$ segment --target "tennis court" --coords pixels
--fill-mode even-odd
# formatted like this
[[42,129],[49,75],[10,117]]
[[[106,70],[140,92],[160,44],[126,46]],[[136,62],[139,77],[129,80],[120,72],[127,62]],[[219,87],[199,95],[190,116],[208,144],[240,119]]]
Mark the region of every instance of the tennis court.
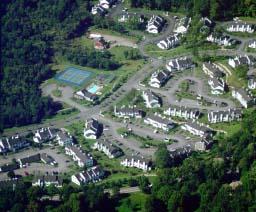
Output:
[[79,68],[70,67],[59,73],[55,76],[55,79],[61,82],[66,83],[72,85],[80,86],[84,84],[86,82],[90,80],[92,76],[92,72],[78,69]]

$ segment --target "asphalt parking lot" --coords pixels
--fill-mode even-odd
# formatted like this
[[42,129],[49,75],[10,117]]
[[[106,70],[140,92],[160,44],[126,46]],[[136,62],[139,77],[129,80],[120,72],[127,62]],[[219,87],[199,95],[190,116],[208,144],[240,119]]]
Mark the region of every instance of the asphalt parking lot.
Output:
[[[47,172],[50,173],[54,172],[63,173],[68,171],[69,170],[68,166],[74,163],[71,158],[64,154],[59,152],[58,148],[54,147],[55,148],[47,147],[45,148],[40,150],[36,148],[33,148],[25,149],[17,153],[13,153],[7,156],[1,156],[0,159],[0,165],[5,165],[3,164],[11,163],[13,159],[17,159],[40,153],[46,153],[54,158],[55,160],[58,164],[58,166],[54,166],[45,164],[40,162],[41,163],[33,163],[28,166],[28,167],[15,170],[15,173],[24,176],[26,172],[27,173],[35,175],[44,174]],[[8,178],[7,177],[7,173],[0,173],[0,180]]]

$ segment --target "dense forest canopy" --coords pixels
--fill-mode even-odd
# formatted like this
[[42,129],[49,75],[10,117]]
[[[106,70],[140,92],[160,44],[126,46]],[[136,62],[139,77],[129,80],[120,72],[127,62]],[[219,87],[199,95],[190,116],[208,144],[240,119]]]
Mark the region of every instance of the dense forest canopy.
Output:
[[145,7],[151,9],[157,9],[166,11],[179,12],[185,12],[191,16],[200,14],[203,16],[209,16],[216,20],[233,18],[235,16],[247,16],[256,17],[256,0],[131,0],[131,7]]
[[[159,169],[159,175],[154,184],[151,198],[147,201],[148,207],[155,211],[192,211],[196,210],[201,211],[254,211],[256,208],[255,200],[256,196],[255,192],[256,188],[255,180],[256,174],[256,133],[256,110],[246,114],[242,123],[241,130],[229,138],[220,139],[209,153],[195,153],[189,158],[183,161],[182,166],[171,168],[166,163],[163,168]],[[164,157],[162,155],[156,157]]]
[[65,40],[81,34],[78,33],[83,33],[86,28],[91,25],[91,16],[88,10],[90,7],[90,1],[76,0],[48,0],[44,1],[24,0],[8,1],[2,6],[1,29],[1,80],[0,125],[0,130],[4,128],[38,122],[44,117],[53,114],[61,106],[53,102],[51,98],[41,96],[40,83],[44,80],[54,75],[49,66],[55,53],[65,42]]

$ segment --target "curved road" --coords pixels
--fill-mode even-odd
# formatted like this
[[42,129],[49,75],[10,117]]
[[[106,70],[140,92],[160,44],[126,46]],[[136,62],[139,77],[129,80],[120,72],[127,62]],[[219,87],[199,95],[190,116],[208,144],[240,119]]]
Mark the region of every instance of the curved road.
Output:
[[[224,99],[218,96],[209,96],[207,90],[208,92],[208,87],[206,87],[205,83],[202,82],[202,80],[196,77],[192,76],[188,74],[187,76],[183,76],[179,78],[180,79],[174,81],[168,82],[168,84],[173,83],[170,89],[166,90],[159,89],[155,88],[150,88],[153,92],[158,93],[165,97],[168,101],[168,104],[178,106],[184,106],[189,108],[194,107],[200,107],[201,109],[212,110],[220,110],[219,106],[214,105],[210,106],[206,106],[198,105],[197,100],[186,99],[182,99],[179,103],[178,99],[175,95],[175,91],[179,90],[179,86],[183,81],[187,80],[191,80],[197,83],[197,89],[196,93],[197,95],[201,95],[203,98],[208,100],[212,102],[223,102],[227,104],[227,106],[225,107],[221,107],[221,109],[223,109],[234,108],[235,106],[234,102],[228,99]],[[148,89],[148,88],[138,85],[137,87],[142,90],[144,90]]]
[[[113,105],[121,99],[132,89],[138,87],[139,82],[143,80],[147,74],[151,71],[160,67],[165,62],[155,57],[150,57],[144,50],[145,45],[162,39],[171,34],[173,30],[175,23],[174,19],[170,17],[166,17],[168,25],[160,35],[153,38],[146,38],[138,44],[138,48],[143,56],[150,59],[150,63],[147,59],[147,64],[137,72],[113,94],[99,105],[92,107],[85,107],[75,102],[71,98],[74,91],[68,87],[59,88],[63,91],[63,97],[54,97],[51,92],[56,89],[55,85],[47,85],[43,90],[44,95],[50,95],[56,101],[64,102],[80,110],[80,114],[71,116],[63,120],[53,120],[46,123],[29,126],[17,129],[17,133],[22,134],[30,132],[28,131],[33,131],[41,127],[45,127],[52,126],[58,128],[64,127],[80,120],[84,121],[89,118],[96,117],[105,124],[110,126],[110,130],[113,137],[123,143],[127,147],[139,152],[144,155],[151,156],[155,150],[154,148],[144,149],[139,148],[139,144],[135,142],[123,139],[117,134],[116,129],[124,126],[123,124],[112,121],[99,116],[100,112],[108,110]],[[174,82],[170,90],[166,91],[158,89],[152,89],[157,93],[167,96],[168,102],[172,104],[176,104],[176,98],[174,95],[175,90],[177,90],[179,83],[187,79],[195,81],[198,85],[198,92],[201,92],[201,95],[207,98],[216,99],[209,96],[205,91],[203,82],[197,78],[192,76],[185,76]],[[150,130],[143,128],[139,128],[135,125],[131,125],[135,133],[144,135],[148,135],[156,139],[162,139],[166,135],[156,135]],[[199,54],[235,55],[239,54],[238,50],[217,50],[213,51],[209,50],[210,51],[200,51]],[[174,145],[179,146],[181,142],[189,142],[182,136],[174,135],[170,138],[180,141]],[[194,101],[183,100],[180,104],[189,106],[198,107],[197,103]],[[113,15],[118,15],[122,7],[120,4],[114,9]],[[227,103],[229,107],[234,105],[233,102],[226,99],[216,98]],[[216,106],[208,107],[200,107],[202,108],[216,110]],[[4,135],[12,135],[13,133],[4,132]],[[187,56],[187,53],[179,55],[182,56]],[[250,55],[256,55],[255,53],[247,53]],[[144,87],[140,87],[140,89],[145,89]]]

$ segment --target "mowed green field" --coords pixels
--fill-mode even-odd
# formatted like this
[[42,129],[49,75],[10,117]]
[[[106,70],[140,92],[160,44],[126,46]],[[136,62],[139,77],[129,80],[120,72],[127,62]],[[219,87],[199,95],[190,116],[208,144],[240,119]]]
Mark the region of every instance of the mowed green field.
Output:
[[119,206],[115,209],[119,212],[128,212],[143,211],[144,205],[148,196],[148,195],[141,192],[136,192],[138,193],[133,193],[129,195],[126,195],[126,197],[122,198],[120,202],[119,200]]

